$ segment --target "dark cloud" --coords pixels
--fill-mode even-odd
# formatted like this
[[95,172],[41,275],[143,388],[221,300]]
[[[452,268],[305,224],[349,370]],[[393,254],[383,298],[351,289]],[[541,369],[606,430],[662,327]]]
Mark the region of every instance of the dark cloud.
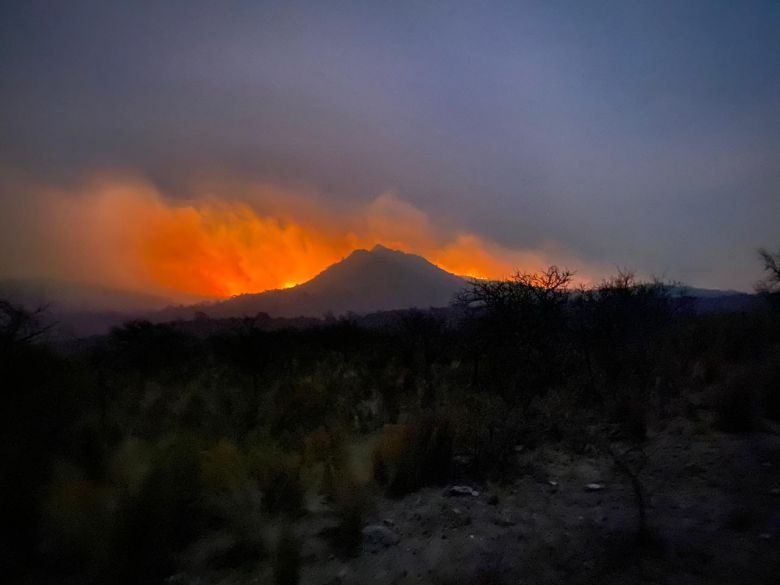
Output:
[[[0,13],[0,167],[53,184],[68,184],[96,170],[121,169],[153,180],[169,198],[183,197],[204,178],[263,182],[316,191],[326,204],[345,206],[366,204],[388,189],[435,219],[510,247],[535,248],[552,241],[587,261],[626,265],[707,286],[749,288],[759,269],[753,254],[759,245],[777,246],[780,197],[780,6],[777,2],[543,2],[452,3],[290,2],[3,2]],[[6,214],[19,209],[19,190],[0,193]]]

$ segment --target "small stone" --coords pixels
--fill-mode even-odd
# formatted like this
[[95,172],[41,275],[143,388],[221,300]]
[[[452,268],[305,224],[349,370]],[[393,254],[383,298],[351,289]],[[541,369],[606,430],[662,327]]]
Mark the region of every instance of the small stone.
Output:
[[452,486],[446,490],[445,495],[454,497],[467,496],[477,497],[480,495],[479,491],[474,489],[469,486],[463,485],[456,485]]
[[591,491],[591,492],[603,490],[605,486],[603,484],[597,483],[588,483],[585,487],[586,491]]
[[762,540],[768,540],[772,538],[772,535],[768,533],[762,533],[757,537]]
[[558,487],[559,483],[558,481],[552,480],[548,480],[548,484],[552,487]]
[[775,487],[771,489],[770,490],[770,494],[773,495],[780,495],[780,488],[776,487]]

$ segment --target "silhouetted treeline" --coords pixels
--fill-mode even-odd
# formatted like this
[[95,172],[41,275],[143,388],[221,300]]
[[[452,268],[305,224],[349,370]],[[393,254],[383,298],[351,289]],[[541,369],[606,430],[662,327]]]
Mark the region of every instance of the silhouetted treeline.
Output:
[[[287,534],[273,555],[263,528],[270,517],[293,518],[304,513],[312,493],[327,497],[341,522],[332,537],[336,554],[353,554],[367,488],[398,497],[427,485],[463,479],[510,479],[514,449],[555,441],[582,453],[597,437],[642,442],[651,426],[677,416],[701,419],[728,431],[752,431],[764,417],[780,419],[780,313],[770,304],[750,312],[698,315],[676,288],[620,274],[592,289],[571,289],[569,273],[553,268],[542,274],[521,274],[501,282],[474,281],[449,311],[405,311],[360,325],[353,318],[329,319],[307,328],[271,330],[266,316],[231,321],[229,327],[131,322],[76,350],[61,354],[48,346],[35,312],[0,303],[0,378],[3,387],[0,513],[3,519],[2,563],[12,576],[71,576],[81,581],[143,583],[160,581],[173,573],[253,566],[265,558],[277,563],[278,575],[296,575],[297,542]],[[366,477],[349,461],[348,446],[368,436],[374,439]]]

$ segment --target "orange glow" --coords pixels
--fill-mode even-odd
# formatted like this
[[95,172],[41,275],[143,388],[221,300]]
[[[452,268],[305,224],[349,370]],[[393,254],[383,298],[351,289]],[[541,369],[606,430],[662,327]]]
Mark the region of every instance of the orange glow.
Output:
[[70,276],[100,280],[105,285],[167,293],[178,298],[219,297],[296,286],[310,279],[357,248],[370,248],[377,244],[422,255],[445,270],[458,274],[483,278],[502,278],[517,270],[536,270],[550,263],[549,256],[538,251],[508,249],[470,233],[448,233],[432,223],[426,214],[391,194],[383,194],[368,205],[337,214],[314,199],[267,188],[259,199],[242,194],[241,201],[207,195],[186,202],[166,199],[154,187],[142,182],[110,178],[91,182],[76,193],[51,193],[45,208],[51,220],[50,237],[60,256],[56,264],[68,267]]

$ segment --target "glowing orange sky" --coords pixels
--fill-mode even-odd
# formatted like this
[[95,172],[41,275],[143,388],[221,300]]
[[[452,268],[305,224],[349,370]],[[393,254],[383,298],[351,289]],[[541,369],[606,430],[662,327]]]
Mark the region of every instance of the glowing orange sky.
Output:
[[337,212],[318,200],[272,188],[263,189],[262,196],[250,201],[206,194],[185,202],[166,199],[153,186],[138,180],[104,178],[86,184],[75,192],[48,193],[45,209],[48,222],[46,249],[52,250],[50,261],[66,276],[118,287],[166,293],[175,297],[220,297],[292,286],[307,281],[357,248],[370,248],[378,244],[422,255],[444,269],[457,274],[491,278],[505,277],[515,270],[535,270],[561,259],[552,257],[549,252],[508,249],[476,235],[435,226],[427,215],[391,193],[383,194],[361,208]]

